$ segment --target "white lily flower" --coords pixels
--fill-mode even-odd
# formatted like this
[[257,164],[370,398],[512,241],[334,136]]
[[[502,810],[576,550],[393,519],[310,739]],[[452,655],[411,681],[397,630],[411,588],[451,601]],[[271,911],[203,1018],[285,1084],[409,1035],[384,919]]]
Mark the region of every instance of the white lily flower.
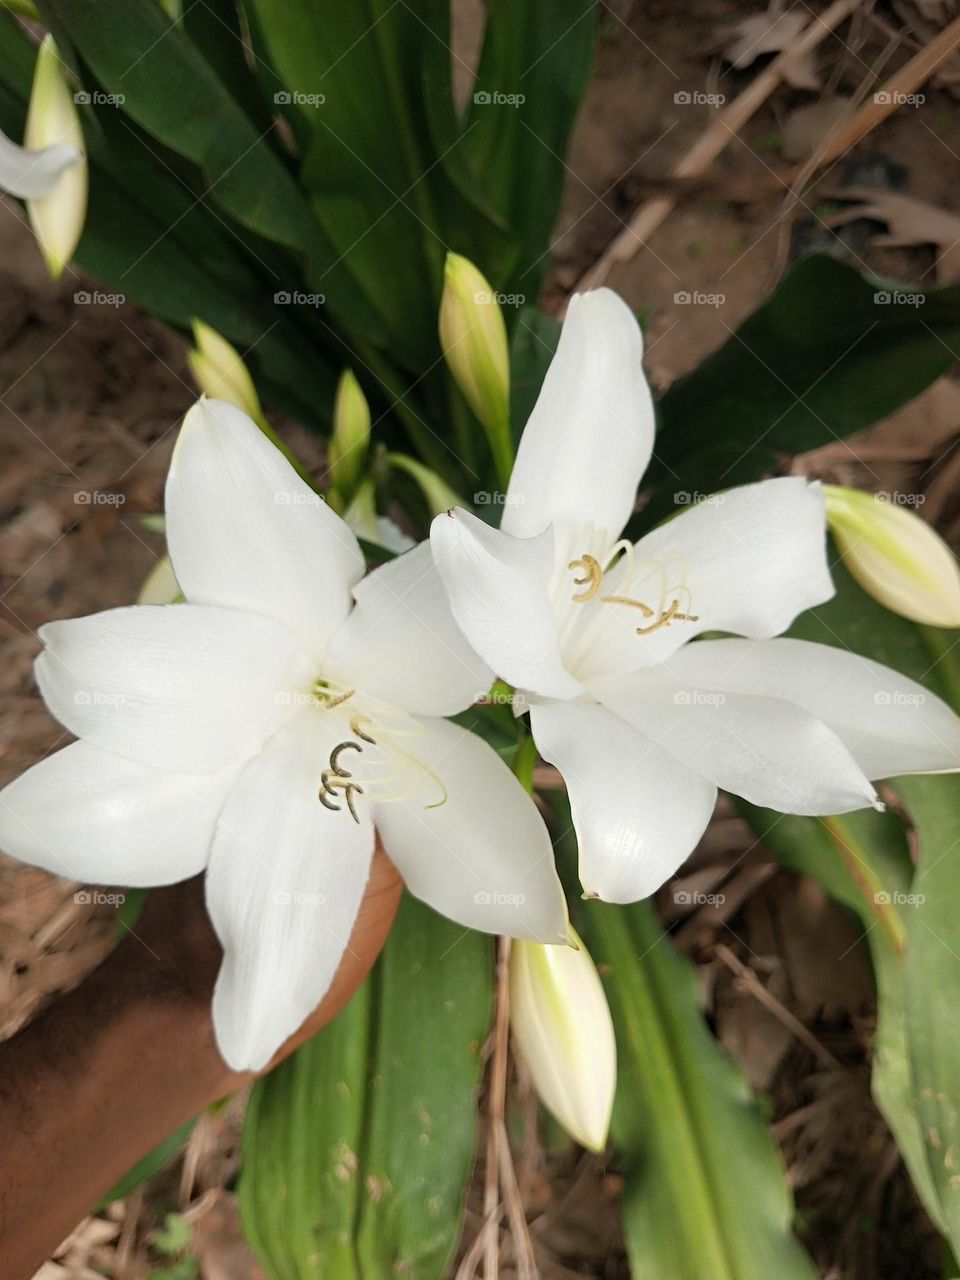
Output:
[[532,801],[491,746],[442,717],[463,711],[491,678],[456,629],[426,543],[366,575],[356,537],[241,411],[226,402],[202,401],[188,413],[171,463],[166,492],[166,530],[173,567],[187,603],[119,608],[42,627],[36,680],[51,712],[80,740],[43,761],[0,792],[0,846],[15,857],[81,881],[131,885],[167,884],[206,870],[207,904],[225,953],[212,1003],[219,1050],[234,1069],[260,1069],[321,999],[337,969],[363,895],[377,832],[411,892],[464,925],[555,942],[567,939],[565,906],[546,829]]
[[397,554],[408,551],[416,545],[414,540],[399,527],[390,517],[378,515],[376,511],[375,488],[372,479],[361,484],[343,515],[343,519],[359,538]]
[[33,199],[51,194],[65,170],[81,162],[82,154],[77,147],[69,143],[59,143],[37,150],[21,147],[0,131],[0,190],[22,199]]
[[582,1146],[600,1153],[606,1145],[615,1093],[617,1068],[616,1043],[611,1014],[597,969],[585,946],[571,927],[572,947],[545,946],[522,940],[514,942],[509,953],[510,1023],[517,1050],[545,1107]]
[[[558,348],[519,447],[499,532],[461,509],[436,517],[430,532],[434,553],[455,617],[480,656],[527,700],[537,748],[565,777],[579,841],[581,881],[587,895],[624,903],[650,895],[692,852],[712,813],[718,787],[784,813],[828,815],[879,804],[870,778],[960,768],[960,722],[943,702],[892,670],[847,651],[778,637],[800,612],[830,599],[823,491],[799,478],[779,478],[735,488],[686,509],[633,544],[619,540],[655,442],[653,406],[641,365],[643,336],[624,302],[606,289],[572,298]],[[689,641],[702,633],[721,631],[748,638]]]

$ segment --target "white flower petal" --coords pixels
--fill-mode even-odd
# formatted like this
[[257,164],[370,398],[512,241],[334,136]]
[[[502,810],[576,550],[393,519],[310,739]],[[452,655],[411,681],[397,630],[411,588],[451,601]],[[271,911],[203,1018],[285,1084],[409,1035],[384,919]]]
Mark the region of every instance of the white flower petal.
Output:
[[455,621],[428,543],[423,544],[372,571],[354,587],[355,606],[332,640],[324,669],[341,684],[380,698],[410,712],[423,715],[449,715],[464,710],[491,686],[492,672],[473,651]]
[[663,669],[595,682],[592,687],[601,702],[632,725],[641,729],[665,750],[724,789],[759,805],[791,814],[831,815],[879,804],[874,789],[839,738],[826,724],[792,703],[769,697],[712,691],[681,683]]
[[553,541],[550,533],[533,538],[515,538],[492,529],[470,513],[458,508],[436,517],[431,526],[431,547],[455,620],[476,651],[497,674],[514,685],[548,697],[577,697],[581,686],[562,668],[556,624],[547,589],[553,570]]
[[346,948],[365,888],[375,841],[368,808],[359,805],[359,824],[346,809],[332,813],[318,801],[318,777],[339,736],[338,720],[313,709],[303,711],[274,737],[241,775],[219,817],[206,879],[207,905],[225,956],[214,990],[213,1015],[217,1042],[224,1059],[234,1070],[259,1070],[324,997]]
[[785,477],[736,488],[699,503],[646,535],[634,548],[633,573],[626,557],[604,581],[603,595],[620,594],[641,600],[659,616],[677,600],[679,612],[696,616],[696,621],[678,620],[642,636],[635,629],[652,623],[635,608],[595,601],[583,606],[577,629],[564,645],[565,662],[581,679],[641,669],[661,662],[688,640],[704,631],[727,631],[756,638],[769,638],[784,631],[799,613],[830,598],[834,591],[827,564],[824,501],[821,489],[801,478]]
[[166,489],[167,540],[175,573],[188,602],[219,605],[265,613],[286,623],[297,632],[313,657],[318,657],[351,608],[351,589],[364,573],[364,562],[354,533],[296,473],[290,464],[241,409],[222,401],[202,400],[187,413],[171,462]]
[[444,720],[425,720],[422,735],[405,739],[403,748],[435,774],[447,796],[439,807],[432,807],[444,794],[423,770],[412,764],[396,783],[405,798],[376,805],[376,822],[383,844],[412,893],[449,918],[479,930],[548,942],[567,941],[564,895],[556,874],[550,837],[535,804],[495,751],[478,736]]
[[557,560],[565,564],[579,553],[571,542],[586,525],[607,532],[608,545],[615,541],[632,512],[639,483],[650,457],[654,438],[654,416],[651,395],[642,369],[643,341],[638,322],[624,301],[607,288],[572,297],[558,346],[535,407],[524,430],[511,478],[501,529],[517,537],[533,537],[554,524]]
[[292,632],[271,618],[229,610],[189,605],[119,607],[82,618],[45,624],[38,632],[46,647],[36,660],[36,680],[49,709],[68,729],[91,744],[148,766],[186,772],[213,773],[252,755],[292,711],[290,692],[305,685],[308,669]]
[[0,190],[23,199],[36,199],[50,194],[66,169],[79,163],[83,157],[82,151],[71,143],[59,142],[39,150],[28,149],[19,146],[0,132]]
[[586,895],[620,903],[636,901],[654,893],[693,851],[713,813],[717,788],[608,710],[595,704],[544,703],[531,706],[531,726],[540,753],[560,770],[568,790],[579,847],[581,881]]
[[948,705],[914,681],[892,669],[849,651],[798,639],[782,638],[758,642],[735,639],[698,642],[681,650],[668,661],[671,675],[679,682],[731,693],[758,694],[791,702],[826,723],[842,741],[865,774],[873,780],[908,773],[960,770],[960,720]]
[[215,775],[181,774],[152,769],[78,741],[39,762],[0,792],[0,846],[7,854],[55,874],[86,883],[138,886],[170,884],[198,873],[206,864],[216,818],[239,771],[239,765]]

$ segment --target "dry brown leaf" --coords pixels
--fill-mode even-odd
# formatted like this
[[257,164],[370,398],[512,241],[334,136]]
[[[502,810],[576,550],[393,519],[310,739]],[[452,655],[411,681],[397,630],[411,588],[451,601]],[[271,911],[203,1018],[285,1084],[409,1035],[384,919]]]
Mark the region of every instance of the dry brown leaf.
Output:
[[[724,50],[724,56],[737,70],[750,66],[760,55],[788,53],[806,27],[809,19],[809,12],[805,9],[781,12],[779,4],[774,1],[766,12],[742,20],[732,30],[732,37]],[[812,54],[787,58],[782,65],[782,78],[794,88],[816,91],[820,86],[820,80]]]
[[213,1188],[184,1214],[193,1231],[191,1250],[197,1256],[203,1280],[266,1280],[264,1273],[243,1236],[236,1196],[220,1188]]
[[[930,43],[958,13],[958,0],[892,0],[892,6],[896,15],[920,46]],[[941,65],[932,79],[933,86],[946,89],[955,97],[960,96],[960,58],[955,55]]]
[[843,187],[829,192],[830,197],[860,202],[826,220],[828,227],[841,226],[861,218],[869,218],[887,224],[888,235],[874,237],[874,245],[890,247],[933,246],[938,250],[937,275],[942,282],[960,279],[960,216],[912,197],[893,192],[862,187]]
[[851,99],[845,97],[826,95],[815,102],[797,109],[789,114],[782,129],[780,151],[786,159],[797,161],[804,160],[813,154],[833,129],[852,113]]

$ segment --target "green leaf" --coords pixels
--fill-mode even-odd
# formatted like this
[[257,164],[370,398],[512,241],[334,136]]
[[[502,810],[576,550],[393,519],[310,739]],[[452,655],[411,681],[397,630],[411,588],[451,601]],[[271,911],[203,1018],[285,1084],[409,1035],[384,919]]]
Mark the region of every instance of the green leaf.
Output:
[[281,78],[289,100],[282,105],[301,143],[301,178],[318,221],[385,319],[394,350],[411,369],[424,370],[437,355],[436,317],[445,247],[435,200],[436,172],[422,101],[421,49],[430,36],[422,15],[433,6],[425,0],[399,4],[389,0],[370,0],[340,5],[291,5],[282,0],[247,0],[269,60]]
[[100,1200],[97,1207],[101,1207],[115,1200],[124,1198],[139,1186],[159,1173],[177,1157],[185,1145],[195,1124],[195,1120],[190,1120],[182,1126],[134,1165]]
[[[41,0],[44,16],[69,42],[107,91],[122,96],[122,109],[150,135],[199,168],[200,176],[193,198],[218,209],[246,229],[294,252],[305,263],[308,277],[323,271],[327,280],[331,313],[348,317],[371,334],[378,328],[376,315],[349,277],[341,260],[312,215],[303,193],[280,158],[232,97],[185,32],[172,23],[154,0]],[[224,40],[234,38],[224,30]]]
[[960,777],[898,779],[895,785],[908,810],[918,835],[920,854],[913,890],[919,902],[908,914],[905,1005],[913,1068],[914,1093],[930,1170],[939,1192],[945,1218],[945,1229],[955,1253],[960,1253],[960,1028],[960,923],[956,907],[960,899]]
[[534,302],[548,263],[548,241],[557,217],[567,175],[565,160],[569,136],[592,63],[597,9],[591,0],[487,0],[487,27],[472,97],[465,112],[465,145],[469,164],[487,198],[519,239],[521,249],[517,266],[503,287]]
[[831,896],[855,913],[870,952],[877,991],[877,1024],[873,1040],[872,1091],[878,1107],[892,1131],[928,1215],[942,1229],[941,1203],[929,1170],[915,1097],[907,1035],[903,962],[907,935],[906,912],[914,870],[903,827],[893,814],[866,810],[823,819],[780,815],[735,798],[736,804],[765,846],[787,868],[816,879]]
[[520,312],[511,336],[511,430],[516,447],[540,392],[546,372],[556,350],[560,335],[561,323],[532,307],[524,307]]
[[412,898],[405,897],[383,954],[371,978],[337,1020],[253,1089],[244,1132],[244,1168],[239,1191],[247,1236],[273,1280],[336,1276],[338,1280],[440,1279],[457,1240],[465,1190],[475,1154],[477,1093],[482,1073],[480,1050],[489,1026],[492,998],[491,940],[446,921]]
[[[247,47],[240,19],[240,6],[233,0],[202,0],[202,3],[187,4],[183,14],[182,25],[192,42],[203,55],[233,98],[249,117],[259,133],[272,133],[273,110],[250,67],[247,57]],[[283,88],[276,80],[274,90]]]
[[[693,372],[677,380],[660,402],[661,425],[647,483],[660,486],[656,507],[661,515],[670,508],[669,490],[683,489],[708,493],[756,479],[772,470],[781,458],[845,437],[886,417],[920,393],[955,363],[960,345],[960,285],[931,290],[872,279],[831,258],[817,255],[796,265],[767,302],[752,314],[728,341]],[[922,300],[917,306],[901,302],[877,303],[876,296],[897,294]]]
[[[919,859],[902,914],[906,930],[903,1003],[910,1077],[901,1085],[901,1104],[917,1114],[928,1175],[918,1168],[916,1145],[908,1141],[903,1147],[920,1194],[927,1203],[935,1192],[931,1216],[942,1225],[956,1253],[960,1242],[960,1182],[955,1164],[960,1158],[960,994],[960,926],[955,907],[960,898],[960,777],[950,775],[896,778],[890,783],[905,805],[917,837]],[[833,600],[799,618],[791,634],[853,650],[905,673],[957,707],[960,703],[959,633],[918,626],[892,613],[864,594],[839,564],[832,567],[838,592]],[[900,1140],[902,1130],[890,1120]]]
[[186,1249],[192,1241],[193,1232],[190,1224],[183,1215],[176,1213],[166,1213],[163,1227],[154,1232],[151,1241],[152,1247],[159,1252],[168,1255],[179,1253]]
[[633,1280],[771,1280],[814,1280],[813,1266],[791,1232],[792,1202],[776,1150],[747,1082],[717,1044],[699,1012],[696,972],[662,932],[649,901],[631,907],[586,903],[577,924],[604,978],[617,1033],[619,1077],[612,1129],[613,1139],[626,1164],[623,1224]]

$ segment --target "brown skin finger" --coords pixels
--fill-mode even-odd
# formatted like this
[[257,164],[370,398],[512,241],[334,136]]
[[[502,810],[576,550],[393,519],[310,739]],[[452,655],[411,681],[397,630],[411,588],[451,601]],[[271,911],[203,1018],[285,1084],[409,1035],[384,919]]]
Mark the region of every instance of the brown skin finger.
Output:
[[[99,1198],[144,1155],[206,1106],[252,1080],[252,1074],[231,1072],[216,1050],[209,1006],[221,952],[204,907],[202,876],[179,885],[154,891],[133,931],[90,976],[0,1049],[0,1280],[27,1280]],[[392,925],[403,887],[397,872],[378,845],[363,903],[341,964],[323,1002],[271,1061],[271,1068],[325,1025],[346,1005],[371,968]]]

